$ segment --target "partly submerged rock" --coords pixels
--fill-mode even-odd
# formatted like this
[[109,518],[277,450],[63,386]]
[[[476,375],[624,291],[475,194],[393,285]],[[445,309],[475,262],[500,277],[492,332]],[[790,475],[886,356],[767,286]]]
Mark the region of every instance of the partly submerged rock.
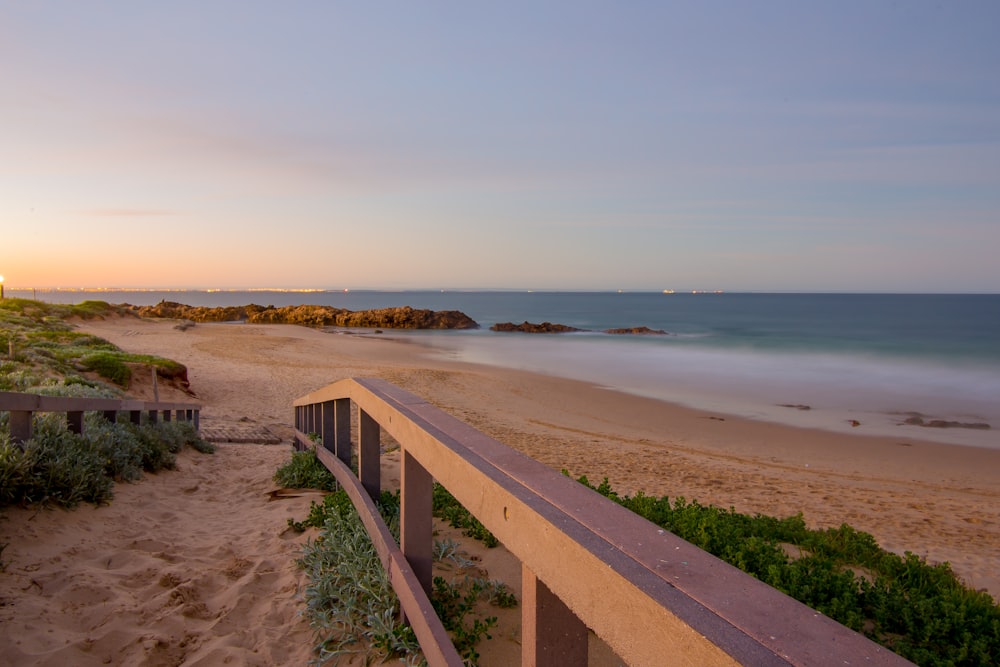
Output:
[[980,422],[962,422],[949,420],[935,419],[925,420],[919,416],[910,416],[902,424],[919,426],[927,428],[957,428],[981,430],[990,430],[992,426],[988,423]]
[[549,322],[537,323],[531,323],[526,321],[521,324],[515,324],[510,322],[502,323],[497,323],[490,327],[491,331],[504,332],[543,333],[563,333],[584,331],[584,330],[561,324],[554,324]]
[[618,335],[670,335],[665,330],[655,330],[645,326],[638,326],[640,327],[620,328],[605,329],[602,333]]

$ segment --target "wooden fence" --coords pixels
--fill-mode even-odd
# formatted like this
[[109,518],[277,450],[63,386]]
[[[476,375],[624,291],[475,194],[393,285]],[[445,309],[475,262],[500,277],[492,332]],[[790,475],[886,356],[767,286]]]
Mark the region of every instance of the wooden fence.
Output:
[[153,402],[119,399],[61,397],[12,392],[0,392],[0,412],[10,412],[10,435],[15,442],[24,442],[31,438],[34,412],[65,412],[69,429],[77,433],[83,433],[83,413],[88,412],[101,412],[108,421],[115,421],[120,413],[128,413],[130,421],[139,424],[143,413],[147,414],[150,421],[169,421],[173,418],[182,421],[193,422],[195,429],[199,428],[200,404],[179,402]]
[[[402,609],[431,665],[462,665],[461,660],[429,604],[432,558],[432,484],[436,480],[484,524],[522,564],[522,665],[587,665],[587,629],[599,635],[628,665],[766,665],[906,665],[910,662],[664,530],[589,489],[466,425],[412,394],[377,378],[343,380],[294,401],[297,446],[315,447],[320,460],[338,477],[358,510],[402,603]],[[372,500],[380,495],[380,442],[383,429],[401,445],[401,534],[398,546],[382,522]],[[356,406],[357,424],[352,424],[352,403]],[[309,434],[318,434],[320,443],[314,446]],[[351,473],[352,455],[359,473]]]

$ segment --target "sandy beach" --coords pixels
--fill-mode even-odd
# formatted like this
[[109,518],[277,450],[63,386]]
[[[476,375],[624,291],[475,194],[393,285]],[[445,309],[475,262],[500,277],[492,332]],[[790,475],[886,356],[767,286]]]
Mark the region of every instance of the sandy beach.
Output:
[[[202,402],[205,432],[231,429],[269,433],[289,443],[292,399],[345,377],[381,377],[423,397],[474,427],[554,468],[599,481],[606,477],[619,492],[680,496],[741,511],[785,516],[801,512],[810,527],[850,525],[873,534],[884,548],[949,562],[966,583],[1000,598],[1000,450],[885,437],[866,437],[789,427],[693,410],[559,378],[430,358],[420,346],[392,336],[335,334],[286,325],[199,324],[183,332],[172,322],[117,318],[76,323],[81,330],[106,338],[127,351],[158,354],[186,364],[195,399],[160,386],[160,395]],[[184,452],[176,470],[148,476],[140,483],[118,485],[111,506],[73,510],[7,509],[0,516],[0,542],[10,543],[2,555],[7,569],[0,576],[0,652],[11,665],[115,664],[175,665],[242,664],[305,664],[310,656],[311,630],[299,615],[302,578],[294,564],[303,537],[286,530],[288,517],[303,518],[313,493],[273,501],[271,474],[288,455],[287,445],[223,444],[214,456]],[[151,399],[151,386],[137,382],[132,395]],[[486,567],[518,572],[491,555]]]

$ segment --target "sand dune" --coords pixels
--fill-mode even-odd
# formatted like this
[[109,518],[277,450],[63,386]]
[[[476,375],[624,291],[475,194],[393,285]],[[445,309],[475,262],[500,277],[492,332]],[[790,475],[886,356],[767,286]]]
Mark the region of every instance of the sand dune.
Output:
[[[836,526],[845,521],[874,535],[884,547],[948,561],[969,584],[1000,595],[1000,485],[997,475],[1000,451],[900,439],[851,436],[778,426],[694,411],[557,378],[428,359],[420,346],[377,336],[335,335],[293,326],[210,324],[179,332],[169,323],[126,318],[80,323],[81,328],[110,340],[128,351],[162,354],[187,364],[192,387],[205,406],[201,420],[206,429],[257,428],[289,441],[292,399],[339,379],[354,376],[380,376],[424,397],[459,418],[552,467],[599,480],[607,476],[619,491],[678,495],[743,511],[785,515],[802,512],[810,526]],[[0,520],[0,542],[9,542],[6,573],[0,575],[0,655],[14,665],[115,664],[176,665],[243,664],[253,665],[306,664],[312,639],[295,594],[303,583],[294,563],[302,537],[285,530],[288,517],[303,518],[310,495],[273,501],[271,475],[288,454],[288,447],[230,443],[211,456],[188,452],[179,457],[178,470],[148,476],[139,484],[118,486],[111,506],[73,510],[7,509]],[[508,568],[491,554],[489,568]],[[516,628],[498,633],[516,641]],[[136,386],[137,395],[152,391],[149,386]]]

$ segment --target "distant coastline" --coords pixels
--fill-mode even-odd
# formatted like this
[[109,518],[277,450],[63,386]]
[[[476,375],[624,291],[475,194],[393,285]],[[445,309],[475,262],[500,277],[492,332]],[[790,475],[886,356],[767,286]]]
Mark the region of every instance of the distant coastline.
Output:
[[528,293],[555,294],[622,294],[707,295],[730,294],[853,295],[1000,295],[1000,290],[933,291],[923,290],[902,291],[898,290],[818,290],[700,289],[696,288],[680,289],[638,288],[625,289],[613,288],[554,288],[480,287],[424,288],[419,287],[393,288],[266,287],[115,287],[69,286],[52,287],[8,286],[4,288],[9,295],[24,298],[28,294],[78,294],[133,293],[183,293],[206,294],[257,293],[298,294],[346,294],[351,293],[380,294],[437,293],[446,294],[505,293],[523,294]]

